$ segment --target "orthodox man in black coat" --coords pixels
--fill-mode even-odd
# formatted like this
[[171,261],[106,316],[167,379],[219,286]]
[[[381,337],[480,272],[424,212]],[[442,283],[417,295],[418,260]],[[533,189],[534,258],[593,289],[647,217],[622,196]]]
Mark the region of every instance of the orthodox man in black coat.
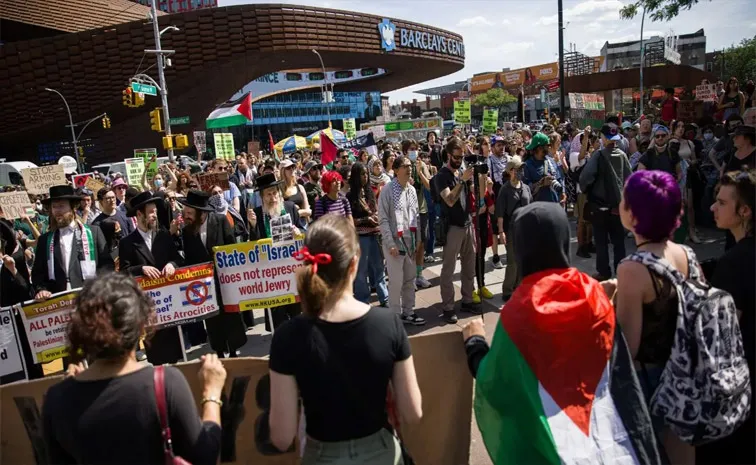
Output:
[[[131,200],[131,207],[125,214],[129,217],[136,217],[137,226],[134,232],[122,239],[119,246],[119,255],[120,270],[134,276],[144,276],[151,279],[173,275],[181,260],[177,247],[170,233],[159,226],[157,204],[164,201],[148,192],[142,192]],[[179,335],[180,327],[170,327],[155,331],[151,338],[146,344],[146,354],[149,361],[154,365],[178,362],[184,358]]]
[[[262,200],[262,205],[253,209],[248,209],[248,216],[250,235],[250,240],[254,241],[268,238],[272,238],[274,242],[289,240],[291,236],[300,234],[295,225],[299,224],[298,207],[292,202],[283,200],[279,188],[281,181],[277,181],[274,174],[270,173],[258,177],[256,190],[260,192],[260,196]],[[286,321],[293,318],[301,313],[301,303],[279,306],[270,310],[273,321],[273,330]],[[279,220],[286,215],[289,217],[290,233],[283,228],[272,228],[271,223],[283,223]],[[266,330],[271,331],[267,311],[265,317]],[[284,234],[280,234],[283,230]]]
[[[184,227],[182,234],[186,266],[209,262],[213,262],[212,247],[235,244],[234,234],[231,226],[225,216],[213,213],[214,209],[208,203],[210,195],[205,192],[197,190],[190,190],[186,198],[178,200],[184,207],[183,213]],[[236,351],[246,343],[245,327],[239,312],[224,312],[221,292],[217,277],[215,277],[216,299],[220,309],[219,314],[205,320],[209,341],[212,349],[222,358],[226,352],[232,357],[236,356]]]

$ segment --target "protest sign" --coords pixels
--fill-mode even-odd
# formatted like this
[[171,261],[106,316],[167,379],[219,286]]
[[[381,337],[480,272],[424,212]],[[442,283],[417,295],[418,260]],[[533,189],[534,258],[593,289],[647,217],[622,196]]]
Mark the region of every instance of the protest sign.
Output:
[[454,98],[454,120],[455,124],[471,124],[471,108],[470,99],[462,99]]
[[85,188],[87,179],[94,178],[94,173],[85,173],[78,175],[72,176],[72,180],[74,188],[76,189]]
[[678,102],[677,119],[681,121],[697,123],[703,115],[703,101],[687,100],[682,100]]
[[11,220],[27,216],[33,215],[35,210],[30,200],[27,192],[23,191],[18,191],[16,192],[0,193],[0,207],[5,218]]
[[343,120],[343,131],[347,139],[353,139],[356,135],[356,125],[355,118],[348,118]]
[[[400,426],[407,451],[417,464],[454,465],[470,462],[473,380],[469,373],[465,352],[461,347],[461,336],[459,330],[409,337],[419,388],[423,395],[423,418],[417,424]],[[281,453],[273,450],[265,441],[256,441],[256,426],[268,418],[263,414],[270,409],[270,389],[268,360],[251,358],[226,359],[222,362],[227,374],[223,391],[224,405],[221,411],[221,424],[224,424],[219,462],[223,464],[293,465],[300,462],[298,452]],[[61,376],[8,385],[0,387],[0,463],[17,464],[46,463],[44,436],[38,432],[43,430],[41,410],[45,394],[50,387],[61,382]],[[204,387],[197,375],[199,363],[191,362],[175,365],[187,381],[196,403],[200,407]]]
[[[134,149],[134,158],[142,158],[144,161],[144,165],[147,172],[146,180],[149,184],[158,172],[157,155],[157,149],[151,148],[144,149]],[[141,172],[140,174],[139,185],[141,185]]]
[[48,362],[68,355],[68,343],[66,331],[71,315],[75,310],[75,299],[80,289],[55,294],[49,299],[42,302],[28,302],[21,307],[21,314],[34,363]]
[[199,321],[216,314],[219,310],[215,294],[213,263],[206,263],[177,269],[172,277],[163,277],[152,279],[145,277],[136,278],[137,282],[153,301],[155,305],[155,314],[149,326],[159,329]]
[[235,160],[235,151],[233,135],[232,133],[213,133],[216,159]]
[[718,99],[716,89],[716,84],[705,84],[696,86],[695,94],[696,100],[707,102],[718,102]]
[[92,177],[86,179],[85,186],[85,188],[89,189],[92,192],[96,194],[98,191],[106,186],[104,183]]
[[483,112],[483,122],[482,126],[484,134],[495,134],[498,124],[498,110],[494,109],[486,108]]
[[225,311],[244,311],[262,308],[270,308],[295,303],[299,300],[296,285],[295,270],[302,264],[293,257],[303,245],[303,236],[295,240],[275,243],[270,239],[221,246],[213,248],[217,274]]
[[194,144],[198,154],[198,159],[200,159],[202,154],[206,152],[206,131],[193,131],[193,138]]
[[25,372],[19,340],[12,307],[0,309],[0,377]]
[[228,190],[230,187],[229,180],[229,176],[227,172],[223,172],[221,173],[205,173],[196,175],[197,180],[201,190],[206,192],[210,192],[213,186],[220,186],[224,190]]
[[258,141],[248,141],[247,144],[247,152],[250,156],[251,155],[259,156],[260,148],[260,142]]
[[141,186],[142,180],[142,176],[144,171],[145,163],[142,158],[130,158],[124,160],[126,168],[126,181],[128,185],[133,186]]
[[63,166],[56,164],[43,166],[36,168],[26,168],[21,170],[22,175],[27,192],[31,194],[48,194],[50,186],[67,185]]

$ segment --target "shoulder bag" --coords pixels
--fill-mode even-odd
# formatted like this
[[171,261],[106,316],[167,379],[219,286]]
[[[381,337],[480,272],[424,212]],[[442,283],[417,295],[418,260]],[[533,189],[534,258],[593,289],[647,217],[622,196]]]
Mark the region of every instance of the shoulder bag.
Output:
[[191,465],[190,463],[174,454],[172,446],[171,432],[168,420],[165,384],[164,366],[158,366],[154,368],[153,378],[155,394],[158,412],[160,417],[161,433],[163,440],[163,449],[166,465]]

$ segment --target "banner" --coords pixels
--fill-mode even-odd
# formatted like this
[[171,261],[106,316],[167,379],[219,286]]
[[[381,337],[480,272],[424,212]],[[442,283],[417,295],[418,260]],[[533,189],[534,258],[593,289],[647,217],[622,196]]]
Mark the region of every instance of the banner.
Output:
[[75,299],[80,289],[76,289],[55,294],[49,299],[42,302],[31,302],[21,307],[21,314],[32,355],[34,363],[42,363],[51,361],[68,355],[68,343],[66,331],[71,314],[75,311]]
[[22,175],[27,192],[31,194],[48,194],[50,186],[66,185],[67,181],[65,175],[63,165],[56,164],[43,166],[36,168],[26,168],[21,170]]
[[483,112],[483,123],[482,127],[484,134],[493,134],[496,132],[498,125],[498,109],[485,108]]
[[196,175],[196,176],[201,191],[210,192],[213,186],[220,186],[224,190],[228,190],[230,187],[229,180],[229,176],[227,172],[220,173],[204,173]]
[[[157,149],[153,148],[147,148],[143,149],[134,149],[134,158],[143,158],[147,173],[146,179],[149,184],[158,172],[157,153]],[[141,187],[141,174],[137,184]]]
[[212,262],[203,264],[179,268],[171,278],[163,277],[152,279],[145,277],[138,277],[134,279],[155,303],[155,315],[149,326],[159,329],[199,321],[217,314],[219,310],[215,296],[214,273]]
[[23,216],[34,216],[35,211],[33,206],[26,191],[17,191],[15,192],[0,193],[0,205],[4,218],[11,220],[19,218]]
[[583,93],[569,93],[569,98],[570,110],[583,110],[581,109],[590,110],[599,110],[601,111],[605,110],[605,104],[603,95]]
[[137,187],[141,187],[142,183],[142,176],[145,168],[145,164],[144,159],[140,158],[129,158],[124,160],[125,165],[126,177],[126,181],[128,185]]
[[76,189],[85,188],[87,179],[94,178],[94,173],[83,173],[85,174],[76,175],[72,176],[73,187]]
[[235,160],[235,151],[233,135],[232,133],[213,133],[216,159]]
[[343,120],[343,125],[344,133],[347,139],[353,139],[356,134],[356,125],[355,118],[348,118]]
[[458,99],[454,98],[454,120],[455,124],[471,124],[471,110],[470,99]]
[[[419,387],[423,397],[423,418],[417,424],[401,426],[405,446],[417,464],[454,465],[470,463],[473,381],[468,368],[460,330],[409,337]],[[249,357],[222,360],[227,375],[222,394],[224,401],[220,420],[223,425],[219,462],[224,465],[250,464],[265,465],[294,465],[300,463],[299,452],[282,453],[271,449],[265,442],[256,440],[256,426],[268,418],[263,414],[270,409],[270,389],[268,360]],[[61,375],[28,382],[17,383],[0,387],[0,464],[47,464],[41,410],[45,394],[49,388],[62,380]],[[202,384],[197,375],[199,363],[191,362],[174,365],[183,373],[198,406],[202,397]]]
[[194,144],[198,154],[203,154],[206,150],[206,131],[193,131],[193,138]]
[[470,79],[470,89],[472,94],[476,94],[483,93],[492,88],[500,88],[505,89],[514,88],[524,85],[531,85],[537,82],[546,81],[550,81],[558,77],[558,62],[544,64],[515,70],[483,74],[475,76]]
[[0,309],[0,377],[25,372],[23,358],[12,308],[8,307]]
[[293,257],[302,246],[304,240],[303,236],[294,240],[274,243],[271,239],[214,247],[214,258],[225,311],[244,311],[263,308],[271,308],[295,303],[299,300],[296,286],[295,271],[302,264]]

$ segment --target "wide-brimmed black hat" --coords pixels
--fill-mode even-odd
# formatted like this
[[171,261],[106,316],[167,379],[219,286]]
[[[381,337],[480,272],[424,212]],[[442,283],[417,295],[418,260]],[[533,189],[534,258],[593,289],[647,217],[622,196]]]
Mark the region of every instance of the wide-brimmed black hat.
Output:
[[214,208],[208,205],[210,194],[206,192],[198,190],[190,190],[185,198],[181,198],[177,199],[179,203],[185,206],[193,208],[197,210],[209,212],[213,212]]
[[44,203],[48,204],[55,200],[81,201],[83,198],[82,196],[76,194],[74,188],[70,185],[61,185],[57,186],[51,186],[49,189],[49,198],[43,200]]
[[279,186],[282,182],[276,179],[275,175],[273,173],[270,173],[259,176],[256,180],[256,186],[255,190],[260,192],[266,188],[275,187]]
[[136,216],[136,213],[140,208],[149,203],[155,203],[163,200],[159,197],[155,196],[149,191],[146,191],[141,193],[136,196],[130,201],[130,205],[127,209],[126,216],[131,217]]

